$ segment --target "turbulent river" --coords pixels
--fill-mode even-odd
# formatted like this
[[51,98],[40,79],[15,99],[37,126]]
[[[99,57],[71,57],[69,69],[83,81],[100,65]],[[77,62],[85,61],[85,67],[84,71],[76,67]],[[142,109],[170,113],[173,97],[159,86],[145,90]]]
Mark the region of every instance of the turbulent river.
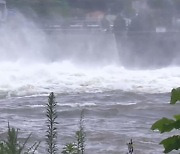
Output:
[[179,104],[173,106],[169,105],[170,93],[171,89],[180,83],[180,67],[171,67],[154,70],[128,70],[120,66],[113,65],[109,65],[98,68],[83,68],[67,61],[62,62],[48,63],[38,63],[28,64],[17,62],[0,62],[0,113],[1,131],[2,137],[7,127],[8,120],[13,127],[20,128],[21,135],[25,136],[29,133],[33,131],[32,140],[41,140],[42,142],[38,153],[43,153],[45,129],[46,128],[45,121],[46,120],[45,113],[48,95],[52,90],[55,94],[58,107],[57,112],[58,112],[59,144],[63,145],[74,140],[74,134],[77,128],[81,110],[85,108],[85,117],[86,145],[87,153],[108,154],[125,153],[127,150],[126,143],[132,138],[134,142],[135,153],[146,153],[150,154],[154,153],[162,153],[162,147],[157,143],[166,136],[153,132],[149,129],[154,121],[164,116],[169,117],[179,112]]
[[[30,142],[41,141],[40,147],[38,149],[38,154],[45,154],[45,149],[46,117],[45,115],[49,92],[54,92],[56,97],[58,118],[58,145],[61,152],[64,144],[74,141],[74,135],[78,128],[79,119],[81,110],[84,109],[84,123],[86,135],[86,154],[123,154],[127,153],[127,147],[126,143],[133,139],[135,154],[157,154],[162,153],[163,149],[158,143],[169,135],[156,133],[150,130],[151,125],[158,119],[162,117],[172,117],[172,115],[179,113],[180,106],[178,104],[174,106],[169,105],[170,95],[171,89],[179,86],[180,80],[180,67],[175,66],[171,66],[163,68],[145,70],[135,69],[127,69],[114,61],[113,60],[107,61],[104,55],[103,62],[93,59],[93,63],[89,61],[85,64],[79,57],[79,63],[76,57],[74,59],[64,57],[60,60],[54,59],[49,60],[38,57],[43,57],[40,53],[35,51],[43,50],[39,45],[45,41],[39,38],[30,36],[26,37],[21,40],[24,33],[23,31],[20,36],[15,34],[8,37],[4,35],[3,40],[1,37],[0,78],[0,137],[4,138],[8,123],[16,128],[20,128],[20,136],[22,139],[32,132],[32,137]],[[87,57],[83,61],[91,60],[92,57]],[[30,50],[36,52],[35,56],[31,54]],[[50,50],[48,56],[52,55]],[[34,43],[30,41],[36,39]],[[83,54],[79,53],[78,57]]]

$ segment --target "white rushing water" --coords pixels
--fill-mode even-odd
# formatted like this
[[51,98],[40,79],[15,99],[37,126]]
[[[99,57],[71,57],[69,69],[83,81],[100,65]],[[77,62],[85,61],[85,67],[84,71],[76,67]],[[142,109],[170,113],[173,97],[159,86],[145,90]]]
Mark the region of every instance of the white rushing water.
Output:
[[[42,30],[38,30],[34,24],[28,21],[21,14],[8,24],[3,27],[0,31],[1,36],[0,41],[0,94],[4,97],[19,96],[40,95],[49,93],[51,91],[58,93],[64,93],[73,92],[77,93],[82,92],[97,92],[113,90],[118,90],[150,93],[169,92],[172,88],[177,87],[180,82],[180,67],[173,66],[159,69],[147,70],[129,70],[123,67],[118,60],[118,55],[113,35],[103,35],[95,33],[90,36],[82,34],[76,38],[74,34],[71,36],[65,35],[71,39],[67,43],[65,37],[60,38],[58,33],[57,37],[51,36],[49,39]],[[58,49],[62,46],[67,48]]]
[[180,67],[169,67],[160,69],[148,70],[129,70],[124,68],[124,67],[113,64],[111,65],[96,67],[79,66],[74,64],[69,61],[56,62],[50,63],[45,63],[39,62],[27,63],[18,61],[16,62],[0,62],[0,93],[6,93],[6,97],[14,96],[36,95],[41,94],[46,94],[52,91],[57,93],[82,92],[97,92],[113,90],[119,90],[137,92],[154,93],[169,92],[173,88],[177,87],[180,82]]

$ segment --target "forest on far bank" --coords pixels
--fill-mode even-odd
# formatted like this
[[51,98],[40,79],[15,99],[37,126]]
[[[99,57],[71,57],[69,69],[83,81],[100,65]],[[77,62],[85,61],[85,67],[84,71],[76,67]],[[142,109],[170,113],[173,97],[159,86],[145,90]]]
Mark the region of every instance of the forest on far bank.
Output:
[[155,9],[163,8],[167,10],[172,12],[172,9],[174,14],[179,15],[180,13],[180,1],[178,0],[6,0],[8,10],[9,9],[17,9],[24,14],[29,17],[33,17],[35,12],[38,16],[42,18],[44,17],[46,18],[51,17],[49,18],[59,15],[65,17],[76,17],[83,18],[85,13],[86,14],[90,12],[97,11],[105,12],[103,13],[107,14],[111,14],[116,15],[124,10],[127,12],[132,12],[133,6],[136,5],[140,7],[144,6],[145,2],[150,8]]

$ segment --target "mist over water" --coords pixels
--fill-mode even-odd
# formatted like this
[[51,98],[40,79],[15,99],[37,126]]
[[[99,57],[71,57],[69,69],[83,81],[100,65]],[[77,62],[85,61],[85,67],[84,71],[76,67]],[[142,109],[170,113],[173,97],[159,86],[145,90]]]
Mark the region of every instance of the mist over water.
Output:
[[35,23],[28,21],[20,14],[17,19],[6,24],[0,29],[1,38],[0,39],[0,92],[1,97],[21,96],[43,94],[48,94],[51,90],[57,93],[80,92],[99,92],[113,90],[118,90],[138,92],[156,93],[159,92],[169,92],[171,88],[176,87],[180,81],[180,76],[179,67],[167,67],[159,69],[148,70],[143,70],[137,69],[133,70],[127,69],[120,64],[113,34],[108,34],[104,32],[82,31],[77,32],[73,31],[69,33],[58,30],[41,30]]
[[[118,54],[116,50],[116,46],[113,34],[103,32],[98,30],[84,29],[70,29],[68,30],[59,28],[49,27],[42,27],[29,19],[27,19],[22,15],[18,13],[16,17],[1,26],[0,33],[2,37],[0,38],[1,48],[0,52],[1,56],[0,59],[3,61],[23,61],[23,60],[31,62],[54,62],[66,60],[74,61],[76,63],[85,64],[89,65],[100,64],[99,65],[111,62],[117,62],[118,58]],[[54,26],[59,26],[55,25],[51,24]]]

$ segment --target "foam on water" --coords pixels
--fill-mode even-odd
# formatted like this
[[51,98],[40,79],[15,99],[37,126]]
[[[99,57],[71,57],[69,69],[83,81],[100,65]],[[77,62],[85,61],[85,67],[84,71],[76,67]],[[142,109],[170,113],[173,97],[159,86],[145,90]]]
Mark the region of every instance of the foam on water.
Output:
[[[169,67],[160,69],[148,70],[129,70],[123,67],[119,64],[117,64],[118,58],[115,42],[113,35],[100,34],[92,35],[86,38],[84,34],[73,38],[68,44],[62,44],[66,42],[61,42],[62,45],[69,47],[66,53],[57,47],[61,47],[58,43],[64,39],[59,37],[58,33],[56,37],[52,36],[50,38],[41,30],[36,27],[36,25],[31,23],[20,14],[0,31],[1,36],[0,41],[0,98],[9,97],[34,96],[45,95],[52,91],[57,93],[61,93],[102,92],[112,90],[119,90],[137,92],[157,93],[162,92],[169,92],[172,88],[177,86],[180,82],[180,67]],[[81,42],[85,39],[84,44]],[[94,42],[92,38],[96,38]],[[71,43],[75,40],[75,44]],[[75,39],[80,38],[79,41]]]
[[0,62],[0,93],[6,95],[6,97],[18,96],[41,95],[49,93],[51,91],[58,93],[67,93],[72,92],[76,93],[83,92],[100,92],[112,90],[119,90],[137,92],[157,93],[162,92],[169,92],[172,88],[177,86],[180,82],[180,67],[169,67],[160,69],[150,70],[129,70],[117,65],[109,65],[98,67],[85,67],[79,66],[74,64],[69,61],[56,62],[52,63],[32,63],[26,64],[23,62],[18,61],[16,62]]

